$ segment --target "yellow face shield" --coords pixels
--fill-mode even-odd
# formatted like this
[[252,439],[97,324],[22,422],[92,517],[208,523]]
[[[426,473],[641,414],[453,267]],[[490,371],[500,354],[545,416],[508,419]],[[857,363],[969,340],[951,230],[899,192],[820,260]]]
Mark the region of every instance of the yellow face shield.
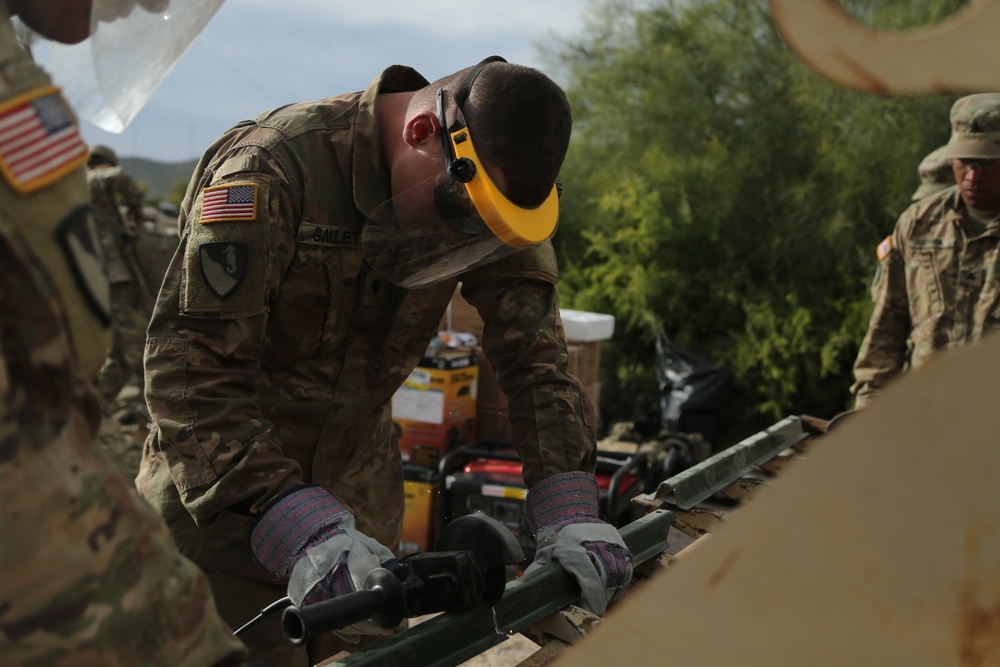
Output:
[[556,229],[560,184],[556,183],[547,199],[537,208],[523,208],[509,200],[489,177],[475,149],[461,108],[477,75],[488,64],[502,59],[494,57],[482,62],[469,73],[456,92],[456,120],[449,128],[446,123],[443,89],[437,90],[437,112],[444,151],[445,168],[408,190],[398,193],[371,213],[362,233],[368,263],[385,278],[405,288],[420,288],[458,275],[474,267],[487,264],[549,239]]
[[504,195],[490,178],[477,153],[462,110],[476,77],[485,66],[493,62],[506,62],[502,57],[493,56],[479,63],[465,78],[455,94],[456,110],[456,120],[449,128],[446,123],[443,88],[437,90],[437,111],[445,155],[445,167],[449,176],[462,184],[478,214],[498,239],[515,248],[525,248],[551,238],[555,231],[558,218],[558,183],[544,202],[536,208],[524,208],[512,202]]

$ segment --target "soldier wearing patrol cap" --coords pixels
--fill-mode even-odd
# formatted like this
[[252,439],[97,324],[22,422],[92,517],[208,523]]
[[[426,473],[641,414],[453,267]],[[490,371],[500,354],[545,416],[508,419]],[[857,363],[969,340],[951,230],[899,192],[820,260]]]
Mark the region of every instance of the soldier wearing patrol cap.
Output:
[[[94,145],[90,149],[86,167],[92,206],[104,256],[106,273],[110,282],[112,319],[112,346],[97,378],[97,387],[109,415],[117,406],[116,399],[122,389],[133,377],[137,377],[140,387],[144,386],[142,362],[145,334],[152,308],[152,296],[141,269],[136,251],[137,231],[143,219],[141,189],[129,173],[120,166],[115,152],[106,145]],[[123,411],[121,419],[132,419],[146,410],[140,391],[141,409],[138,405]],[[119,205],[124,205],[126,212],[122,214]]]
[[[392,557],[401,535],[403,504],[402,463],[391,420],[391,398],[425,353],[460,280],[462,293],[485,320],[481,345],[508,397],[514,443],[524,463],[528,520],[538,540],[536,563],[558,560],[582,585],[581,605],[599,614],[631,578],[631,555],[616,529],[597,516],[595,414],[581,383],[567,373],[567,347],[558,308],[558,270],[550,239],[557,225],[560,189],[556,179],[568,146],[572,119],[564,93],[543,73],[495,57],[431,83],[409,67],[391,66],[363,91],[282,107],[236,125],[207,150],[192,178],[180,217],[181,242],[160,291],[146,342],[146,394],[153,422],[137,480],[139,491],[163,512],[181,548],[209,572],[224,617],[234,624],[286,594],[298,605],[354,591],[373,568]],[[314,664],[335,647],[310,647],[310,653],[291,654],[276,623],[244,635],[253,656],[287,666]],[[366,622],[337,632],[350,643],[379,628]]]
[[866,407],[882,389],[907,368],[918,368],[939,352],[975,341],[1000,326],[1000,99],[998,92],[969,95],[954,102],[950,116],[952,135],[942,154],[950,162],[956,184],[911,205],[900,217],[892,234],[880,243],[876,251],[879,263],[872,289],[874,309],[854,367],[855,408]]
[[0,123],[5,129],[0,139],[0,519],[0,665],[239,665],[245,652],[218,615],[204,575],[178,551],[163,521],[130,487],[94,440],[102,410],[92,382],[107,352],[111,305],[83,167],[88,154],[73,114],[59,90],[19,45],[10,17],[14,15],[46,37],[74,43],[90,33],[92,12],[102,7],[102,0],[0,0]]
[[917,170],[920,184],[911,196],[911,201],[917,201],[956,184],[952,166],[952,159],[946,156],[946,146],[941,146],[930,153],[921,160]]

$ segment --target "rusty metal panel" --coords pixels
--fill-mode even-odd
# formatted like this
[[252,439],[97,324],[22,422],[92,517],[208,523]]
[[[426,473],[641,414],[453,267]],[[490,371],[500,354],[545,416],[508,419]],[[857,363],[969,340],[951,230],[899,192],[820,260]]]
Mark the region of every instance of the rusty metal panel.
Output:
[[838,4],[830,0],[769,0],[774,21],[783,39],[809,67],[826,78],[845,86],[874,93],[903,95],[925,93],[987,91],[1000,90],[1000,70],[995,66],[997,29],[1000,24],[1000,3],[990,0],[975,1],[938,24],[909,32],[890,32],[875,30],[849,17]]
[[720,665],[748,664],[775,667],[839,667],[843,665],[916,665],[935,667],[983,667],[1000,665],[1000,449],[996,413],[1000,367],[1000,335],[943,354],[936,362],[899,378],[873,404],[827,434],[810,453],[737,511],[692,554],[671,565],[669,576],[652,579],[554,664],[576,667],[603,667],[619,664]]

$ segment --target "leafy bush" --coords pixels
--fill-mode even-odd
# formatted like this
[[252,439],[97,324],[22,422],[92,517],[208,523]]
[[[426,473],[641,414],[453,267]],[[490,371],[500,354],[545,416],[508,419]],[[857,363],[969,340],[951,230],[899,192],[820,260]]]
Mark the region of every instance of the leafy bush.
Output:
[[[557,248],[563,272],[564,306],[616,315],[616,334],[604,347],[602,414],[605,422],[654,418],[658,413],[654,344],[657,331],[732,372],[741,390],[740,398],[726,413],[728,445],[785,415],[806,413],[829,417],[849,407],[852,364],[870,313],[868,286],[875,267],[875,245],[889,233],[918,183],[916,166],[923,156],[949,139],[948,113],[955,96],[886,98],[843,89],[817,76],[790,53],[774,30],[765,0],[700,0],[633,3],[616,0],[591,6],[584,37],[552,47],[548,57],[564,74],[574,113],[574,137],[562,178],[566,186]],[[897,29],[937,20],[964,2],[874,0],[846,3],[857,18]]]

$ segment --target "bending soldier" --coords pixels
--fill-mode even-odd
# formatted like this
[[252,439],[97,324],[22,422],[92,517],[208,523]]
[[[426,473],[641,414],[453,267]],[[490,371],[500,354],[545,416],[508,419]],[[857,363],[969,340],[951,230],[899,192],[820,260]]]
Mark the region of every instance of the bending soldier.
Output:
[[[524,463],[528,516],[538,541],[536,563],[559,560],[582,584],[582,604],[598,614],[631,579],[631,555],[617,531],[598,516],[594,412],[579,381],[566,373],[567,347],[558,308],[558,272],[551,238],[558,217],[557,175],[567,150],[572,120],[564,93],[541,72],[494,58],[431,83],[409,67],[388,67],[363,91],[283,107],[234,126],[207,150],[192,178],[180,217],[181,241],[158,298],[146,347],[147,398],[153,423],[136,483],[142,494],[163,512],[182,550],[208,570],[224,616],[234,626],[286,592],[297,605],[355,590],[371,569],[392,556],[400,538],[403,508],[402,463],[390,416],[391,398],[424,354],[458,284],[486,322],[481,345],[508,397],[514,442]],[[365,625],[343,630],[344,646],[310,646],[310,653],[293,654],[274,625],[272,637],[256,628],[245,637],[253,657],[292,666],[314,663],[375,629]]]

